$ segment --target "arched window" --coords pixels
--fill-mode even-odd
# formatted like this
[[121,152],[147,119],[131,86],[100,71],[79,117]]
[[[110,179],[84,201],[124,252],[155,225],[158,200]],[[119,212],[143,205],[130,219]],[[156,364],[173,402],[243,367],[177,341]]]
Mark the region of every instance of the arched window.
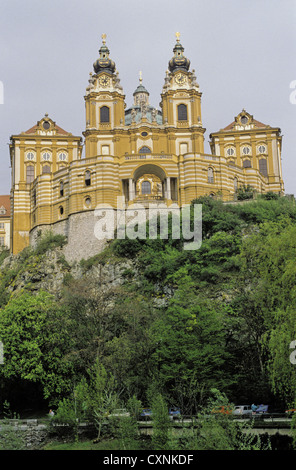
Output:
[[45,173],[50,173],[51,171],[51,169],[49,165],[44,165],[42,169],[42,173],[44,174]]
[[34,156],[33,152],[28,152],[26,156],[27,160],[34,160]]
[[64,193],[64,185],[63,181],[60,181],[60,197],[63,197]]
[[226,152],[227,154],[227,156],[233,156],[235,153],[235,151],[233,147],[228,147]]
[[60,152],[58,157],[59,159],[59,161],[64,161],[68,158],[67,157],[66,153],[62,152]]
[[86,207],[90,207],[91,205],[91,198],[88,196],[86,197],[84,202]]
[[32,183],[34,180],[35,175],[34,166],[32,165],[28,165],[26,169],[26,182],[28,183]]
[[246,168],[251,168],[251,161],[247,159],[243,161],[243,167]]
[[181,104],[177,106],[178,112],[178,121],[187,121],[187,106],[185,104]]
[[151,183],[148,181],[143,181],[141,186],[142,194],[151,194]]
[[265,145],[261,144],[260,146],[259,144],[258,151],[260,154],[265,154],[267,150]]
[[244,146],[242,149],[242,151],[243,155],[247,155],[251,154],[251,150],[249,146]]
[[44,152],[42,155],[42,159],[46,161],[50,160],[51,157],[49,152]]
[[90,186],[91,184],[91,173],[88,169],[85,173],[85,184],[86,186]]
[[208,169],[208,183],[214,183],[214,173],[212,168],[210,166]]
[[144,146],[140,148],[139,151],[140,154],[144,154],[151,153],[151,149],[146,146]]
[[105,106],[102,106],[100,109],[100,122],[103,123],[109,123],[110,121],[110,112],[109,107]]
[[268,176],[267,167],[267,160],[265,159],[260,159],[259,162],[259,169],[260,173],[264,176]]

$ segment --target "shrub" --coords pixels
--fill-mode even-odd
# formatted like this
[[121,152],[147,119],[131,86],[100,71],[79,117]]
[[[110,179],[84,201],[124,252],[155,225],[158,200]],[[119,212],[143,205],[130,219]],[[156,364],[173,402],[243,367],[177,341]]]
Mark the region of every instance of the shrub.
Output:
[[41,255],[45,253],[49,250],[60,247],[61,249],[67,242],[67,238],[63,235],[59,234],[55,234],[50,231],[48,231],[41,235],[37,242],[36,249],[35,247],[35,252],[37,255]]

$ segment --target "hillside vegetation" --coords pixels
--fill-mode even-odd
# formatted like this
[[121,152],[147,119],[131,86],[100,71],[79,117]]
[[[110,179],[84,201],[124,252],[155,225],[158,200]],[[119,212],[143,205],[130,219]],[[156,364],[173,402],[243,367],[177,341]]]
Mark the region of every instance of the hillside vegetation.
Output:
[[168,405],[180,407],[184,415],[196,414],[206,405],[213,389],[219,390],[233,403],[266,403],[284,409],[295,406],[296,381],[295,366],[290,359],[292,341],[296,339],[296,207],[294,198],[284,197],[279,198],[268,196],[240,204],[227,204],[205,197],[192,202],[202,204],[203,218],[203,242],[199,250],[183,250],[183,240],[161,240],[113,240],[105,252],[75,265],[69,265],[63,256],[64,237],[48,234],[40,240],[36,248],[28,248],[16,257],[1,255],[0,288],[0,339],[4,346],[4,362],[1,366],[0,404],[8,401],[13,410],[44,406],[68,409],[75,389],[76,406],[82,413],[86,406],[82,397],[89,397],[87,405],[89,411],[100,403],[101,410],[116,402],[116,406],[126,406],[129,400],[138,400],[142,406],[150,406],[157,390]]

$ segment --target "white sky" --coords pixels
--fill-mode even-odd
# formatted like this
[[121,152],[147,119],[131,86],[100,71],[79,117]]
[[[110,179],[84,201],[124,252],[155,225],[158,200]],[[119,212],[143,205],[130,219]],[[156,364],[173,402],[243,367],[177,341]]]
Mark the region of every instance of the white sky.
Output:
[[168,62],[172,56],[176,31],[181,32],[181,42],[196,74],[202,93],[202,123],[207,130],[205,138],[205,152],[210,154],[209,134],[227,126],[243,108],[263,123],[281,128],[283,136],[282,166],[286,193],[296,195],[296,154],[295,149],[296,105],[290,102],[290,83],[296,79],[295,59],[296,55],[296,0],[105,0],[0,0],[0,80],[4,87],[4,103],[0,105],[0,194],[10,194],[10,168],[8,143],[11,135],[26,131],[47,113],[61,128],[80,136],[85,128],[85,113],[84,96],[89,76],[101,45],[101,34],[106,33],[110,56],[115,61],[126,97],[127,107],[132,104],[134,91],[138,85],[139,70],[143,71],[143,83],[150,93],[150,103],[158,108]]

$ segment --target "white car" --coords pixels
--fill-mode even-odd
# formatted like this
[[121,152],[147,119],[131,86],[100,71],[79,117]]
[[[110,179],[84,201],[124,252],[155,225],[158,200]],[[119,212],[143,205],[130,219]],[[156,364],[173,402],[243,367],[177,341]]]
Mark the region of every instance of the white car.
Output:
[[233,414],[237,415],[241,415],[245,416],[248,415],[252,415],[252,410],[250,405],[237,405],[239,406],[235,406],[235,408],[233,412]]

